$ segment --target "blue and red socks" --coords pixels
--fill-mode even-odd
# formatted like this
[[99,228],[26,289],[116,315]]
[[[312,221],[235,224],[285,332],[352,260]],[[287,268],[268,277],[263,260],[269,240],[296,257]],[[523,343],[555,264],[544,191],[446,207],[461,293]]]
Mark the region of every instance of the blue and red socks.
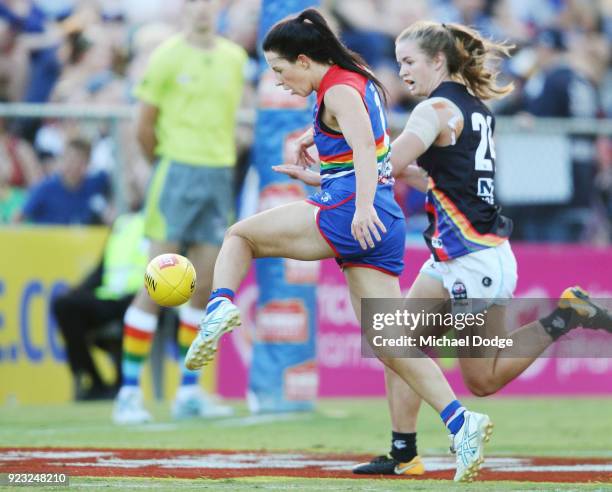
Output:
[[447,407],[443,409],[440,415],[445,425],[448,429],[451,434],[454,435],[460,430],[463,425],[464,421],[464,415],[466,408],[462,406],[458,400],[453,400]]
[[231,289],[223,288],[219,288],[212,291],[208,303],[206,307],[206,314],[208,315],[218,307],[221,302],[229,301],[233,302],[235,294]]

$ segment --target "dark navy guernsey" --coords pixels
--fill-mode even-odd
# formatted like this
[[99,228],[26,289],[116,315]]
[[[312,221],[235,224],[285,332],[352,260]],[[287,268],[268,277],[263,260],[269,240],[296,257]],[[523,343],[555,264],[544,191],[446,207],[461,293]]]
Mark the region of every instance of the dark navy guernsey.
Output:
[[429,175],[426,203],[429,225],[424,234],[425,240],[436,261],[445,261],[500,244],[508,238],[512,229],[512,221],[500,214],[494,195],[495,153],[493,141],[495,118],[488,108],[480,100],[469,93],[464,85],[454,82],[443,82],[429,96],[446,98],[458,107],[464,117],[464,127],[455,144],[443,147],[433,145],[418,159],[418,163]]

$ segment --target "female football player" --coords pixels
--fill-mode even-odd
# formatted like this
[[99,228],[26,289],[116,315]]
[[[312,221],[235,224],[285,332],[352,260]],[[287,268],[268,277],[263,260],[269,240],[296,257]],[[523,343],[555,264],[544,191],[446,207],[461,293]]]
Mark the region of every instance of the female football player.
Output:
[[[302,201],[271,209],[239,222],[228,231],[215,266],[212,295],[198,336],[192,344],[184,362],[190,369],[201,367],[212,359],[221,336],[240,324],[238,308],[232,303],[234,293],[245,276],[253,258],[284,257],[302,260],[316,260],[335,257],[344,272],[357,318],[361,318],[361,298],[400,298],[398,277],[403,269],[405,226],[403,214],[394,199],[389,156],[390,149],[385,116],[380,97],[382,87],[360,58],[346,49],[330,29],[324,19],[316,10],[308,9],[297,16],[277,23],[266,36],[263,47],[267,62],[277,76],[278,84],[295,94],[305,97],[315,91],[317,96],[312,130],[309,134],[321,160],[321,191]],[[457,400],[437,365],[429,357],[391,358],[377,354],[385,365],[395,372],[423,399],[438,411],[449,430],[458,453],[455,481],[472,481],[483,460],[483,446],[491,431],[492,425],[488,416],[467,411]]]
[[[423,235],[432,255],[424,264],[408,294],[409,299],[449,299],[462,303],[470,299],[481,301],[476,311],[486,309],[486,337],[499,336],[512,339],[512,346],[488,351],[485,357],[468,352],[458,359],[466,385],[475,395],[484,396],[496,392],[521,373],[556,339],[578,325],[589,328],[607,327],[611,331],[609,314],[591,301],[586,293],[578,288],[565,289],[558,307],[548,316],[524,326],[509,335],[505,328],[506,302],[513,294],[517,278],[516,262],[508,241],[512,226],[511,222],[500,214],[494,200],[493,183],[495,168],[495,152],[492,138],[495,125],[495,117],[482,101],[504,96],[512,90],[512,85],[498,86],[491,62],[501,55],[508,56],[508,47],[484,39],[478,32],[461,25],[418,21],[402,32],[396,40],[396,56],[400,66],[400,76],[414,96],[427,98],[415,107],[403,131],[393,143],[392,165],[395,176],[408,172],[409,183],[427,193],[426,208],[430,225]],[[416,421],[420,404],[419,396],[387,365],[384,369],[393,429],[391,452],[355,468],[356,473],[421,475],[425,470],[416,451]],[[306,134],[298,142],[295,165],[275,166],[276,170],[314,185],[318,184],[318,177],[306,169],[314,161],[308,153],[309,140]],[[416,160],[419,168],[411,165]]]

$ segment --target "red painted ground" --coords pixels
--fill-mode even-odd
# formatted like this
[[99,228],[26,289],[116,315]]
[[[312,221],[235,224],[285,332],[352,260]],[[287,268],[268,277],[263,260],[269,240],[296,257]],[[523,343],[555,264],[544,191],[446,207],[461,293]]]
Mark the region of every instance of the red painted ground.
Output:
[[[0,448],[0,473],[32,472],[65,473],[74,476],[132,477],[219,478],[257,476],[277,476],[331,478],[372,478],[367,476],[351,474],[353,464],[369,460],[369,456],[355,455],[267,452],[261,451],[177,450],[61,448]],[[478,480],[542,481],[563,483],[572,482],[589,482],[612,483],[612,458],[583,458],[489,457]],[[452,479],[454,472],[454,459],[450,456],[424,457],[427,473],[421,478],[432,479]]]

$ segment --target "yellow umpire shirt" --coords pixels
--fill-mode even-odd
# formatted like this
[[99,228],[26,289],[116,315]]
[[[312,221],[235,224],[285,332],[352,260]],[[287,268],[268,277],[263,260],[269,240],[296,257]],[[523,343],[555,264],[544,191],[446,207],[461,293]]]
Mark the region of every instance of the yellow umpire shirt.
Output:
[[217,167],[234,166],[236,159],[235,136],[236,119],[244,84],[244,75],[247,53],[242,47],[224,38],[217,37],[215,47],[207,52],[191,46],[180,33],[162,43],[151,56],[144,76],[133,92],[137,98],[158,108],[159,114],[156,127],[157,145],[155,153],[158,157],[171,159],[189,164]]

